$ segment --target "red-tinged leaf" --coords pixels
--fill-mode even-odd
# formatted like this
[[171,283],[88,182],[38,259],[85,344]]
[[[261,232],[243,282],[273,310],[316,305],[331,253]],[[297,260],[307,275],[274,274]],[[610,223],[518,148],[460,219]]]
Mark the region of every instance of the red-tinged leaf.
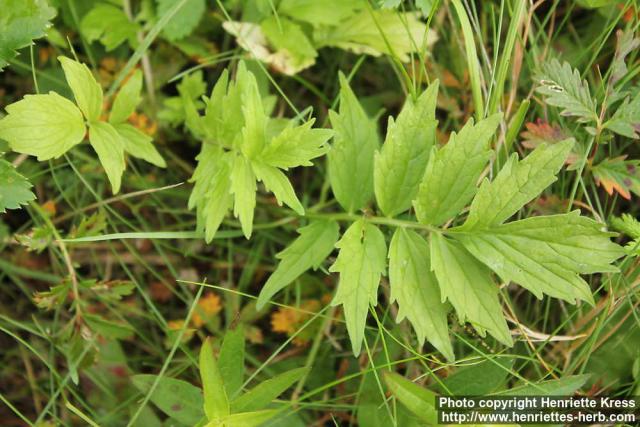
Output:
[[593,175],[598,185],[603,187],[608,194],[612,195],[614,191],[618,192],[624,199],[630,200],[632,194],[640,195],[640,160],[625,160],[627,156],[621,156],[610,159],[606,159],[597,165],[593,167]]

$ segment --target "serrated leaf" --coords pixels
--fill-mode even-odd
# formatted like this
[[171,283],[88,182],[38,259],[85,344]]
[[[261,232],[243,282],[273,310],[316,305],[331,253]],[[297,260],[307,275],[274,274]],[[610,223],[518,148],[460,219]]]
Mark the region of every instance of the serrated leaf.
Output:
[[[188,426],[195,425],[205,416],[203,409],[204,402],[201,390],[195,386],[185,381],[163,377],[159,381],[150,399],[157,407],[170,417]],[[157,376],[153,375],[133,375],[132,380],[135,387],[139,389],[142,393],[147,394],[156,380]]]
[[122,175],[125,169],[124,146],[122,139],[116,130],[111,124],[104,122],[94,122],[90,124],[89,133],[89,140],[91,145],[98,155],[98,157],[106,173],[112,188],[114,194],[118,193],[120,189]]
[[464,229],[479,228],[500,224],[513,215],[527,203],[535,198],[552,183],[556,181],[556,176],[567,158],[574,143],[572,139],[551,145],[542,144],[520,162],[515,153],[508,160],[493,181],[485,179],[471,205],[469,215],[463,227]]
[[[163,34],[169,41],[176,41],[182,39],[192,33],[195,29],[204,15],[206,8],[206,4],[205,0],[188,0],[175,14],[163,28]],[[175,0],[157,0],[157,14],[160,18],[170,11],[175,5]]]
[[39,161],[57,158],[61,156],[84,139],[86,130],[81,112],[72,102],[54,92],[44,95],[27,95],[21,100],[6,107],[8,115],[0,121],[0,138],[6,140],[13,151],[36,156]]
[[534,217],[455,236],[469,252],[499,275],[506,282],[512,281],[526,288],[539,298],[544,294],[573,303],[582,300],[594,304],[590,286],[579,275],[599,272],[616,272],[617,268],[610,266],[613,261],[624,254],[623,249],[610,241],[611,233],[602,232],[602,225],[591,219],[580,216],[578,210],[568,214]]
[[536,78],[541,85],[537,88],[537,92],[543,95],[547,104],[562,108],[562,115],[577,117],[579,121],[584,122],[596,121],[598,118],[595,102],[591,97],[587,82],[582,79],[579,72],[571,67],[569,63],[565,62],[561,64],[556,58],[543,65],[541,74]]
[[278,6],[278,12],[297,20],[306,22],[314,26],[327,25],[335,25],[352,15],[357,9],[362,7],[365,3],[358,1],[332,0],[326,0],[319,2],[316,0],[282,0]]
[[252,164],[252,168],[258,181],[262,181],[267,190],[271,191],[275,195],[279,205],[285,204],[291,208],[300,215],[304,215],[304,209],[297,197],[293,188],[289,180],[285,174],[276,167],[270,166],[255,160]]
[[429,425],[438,425],[438,412],[436,409],[436,394],[395,373],[388,371],[384,371],[383,376],[385,382],[393,395],[408,409],[421,420]]
[[80,30],[90,43],[98,39],[107,51],[112,51],[126,41],[133,45],[136,43],[136,35],[140,28],[138,24],[129,20],[129,19],[122,9],[108,4],[98,4],[83,17],[80,26]]
[[67,82],[73,93],[78,106],[88,121],[96,121],[100,119],[103,101],[103,94],[102,89],[87,66],[64,56],[57,57],[62,66]]
[[625,31],[619,29],[616,33],[617,42],[616,45],[616,51],[614,55],[614,58],[610,67],[611,69],[608,85],[611,88],[627,74],[628,69],[625,61],[627,56],[636,50],[640,47],[640,38],[634,37],[634,32],[629,30]]
[[224,384],[218,366],[217,362],[214,356],[210,338],[206,338],[201,348],[199,359],[200,376],[202,381],[204,398],[204,412],[209,420],[213,420],[223,418],[230,414],[229,403]]
[[620,218],[614,216],[611,220],[612,226],[617,230],[622,232],[626,234],[630,237],[634,239],[640,239],[640,221],[631,215],[627,213],[623,213]]
[[412,201],[416,195],[425,171],[431,150],[435,143],[435,133],[437,124],[435,112],[439,83],[436,79],[429,87],[414,103],[410,98],[406,101],[402,110],[395,121],[390,117],[385,141],[380,152],[376,152],[374,171],[374,186],[377,204],[386,216],[392,217],[409,209]]
[[244,379],[245,365],[245,343],[244,328],[240,325],[234,329],[230,329],[225,333],[218,360],[219,371],[228,397],[232,397],[237,394],[241,390]]
[[498,296],[498,287],[492,280],[490,271],[478,261],[462,246],[457,242],[449,239],[438,233],[432,233],[430,246],[431,252],[431,268],[437,278],[443,300],[449,300],[456,310],[460,324],[468,320],[483,337],[488,332],[505,345],[511,346],[513,342],[503,314]]
[[298,368],[282,373],[262,382],[250,390],[231,402],[231,408],[233,413],[259,410],[264,408],[268,405],[290,387],[298,381],[308,372],[308,368]]
[[312,119],[299,126],[288,126],[268,143],[261,152],[259,156],[260,161],[269,165],[283,169],[291,168],[301,166],[313,166],[311,160],[325,154],[328,150],[327,141],[332,137],[333,133],[330,129],[312,129],[315,120]]
[[628,97],[617,109],[609,121],[604,124],[605,127],[620,135],[631,138],[636,139],[640,138],[640,92],[630,101]]
[[426,338],[449,360],[454,360],[453,348],[449,339],[447,318],[448,308],[441,300],[440,291],[435,277],[429,268],[430,264],[429,246],[425,239],[414,231],[398,228],[393,235],[389,249],[389,278],[391,290],[391,301],[397,301],[399,309],[396,320],[399,322],[406,317],[411,323],[416,332],[418,341],[421,346]]
[[376,125],[367,115],[351,89],[345,76],[340,73],[340,100],[339,113],[329,111],[330,120],[335,133],[332,148],[328,154],[328,169],[331,186],[335,197],[344,209],[351,213],[364,207],[370,200],[373,193],[373,176],[374,154],[379,145],[379,140]]
[[0,15],[0,72],[17,54],[16,50],[26,47],[32,44],[33,40],[44,36],[47,30],[51,25],[49,21],[53,19],[56,15],[56,10],[48,4],[46,0],[0,0],[0,9],[2,12]]
[[333,250],[335,244],[338,239],[339,227],[335,221],[325,221],[319,220],[297,230],[300,236],[281,252],[276,255],[280,262],[263,287],[258,298],[257,309],[261,308],[279,291],[295,280],[306,271],[311,268],[317,269]]
[[152,138],[148,135],[131,125],[123,123],[113,125],[120,136],[123,143],[123,147],[126,152],[136,158],[142,159],[159,167],[164,168],[166,167],[166,163],[152,142]]
[[141,70],[136,70],[127,81],[120,89],[114,100],[109,117],[109,122],[115,124],[126,121],[136,109],[141,99],[141,91],[143,83],[143,78]]
[[419,222],[439,226],[458,214],[469,203],[476,193],[479,179],[486,167],[491,155],[490,142],[501,120],[502,114],[495,114],[474,125],[473,118],[469,120],[458,134],[452,133],[448,143],[431,156],[414,204]]
[[230,190],[234,197],[234,207],[233,212],[235,217],[239,218],[243,233],[247,239],[250,238],[252,232],[254,211],[256,204],[256,177],[248,160],[243,155],[235,155],[231,171]]
[[631,200],[631,192],[640,197],[640,160],[626,160],[626,155],[614,158],[606,158],[592,168],[593,176],[597,184],[603,187],[609,195],[613,195],[614,191],[618,193],[627,200]]
[[241,108],[244,118],[244,126],[242,129],[242,138],[238,147],[246,157],[252,159],[262,151],[266,143],[266,129],[268,117],[265,114],[263,103],[255,77],[251,72],[247,71],[243,62],[239,67],[236,83],[240,91],[242,104]]
[[350,226],[335,246],[339,249],[339,255],[329,271],[340,273],[338,288],[332,305],[343,305],[344,315],[354,355],[358,356],[361,349],[369,306],[375,306],[377,302],[377,291],[381,276],[386,271],[386,254],[387,250],[384,235],[377,227],[360,219]]
[[19,209],[22,205],[26,205],[28,202],[37,199],[31,190],[32,185],[25,177],[21,175],[11,163],[3,159],[0,159],[0,213],[5,213],[7,209]]

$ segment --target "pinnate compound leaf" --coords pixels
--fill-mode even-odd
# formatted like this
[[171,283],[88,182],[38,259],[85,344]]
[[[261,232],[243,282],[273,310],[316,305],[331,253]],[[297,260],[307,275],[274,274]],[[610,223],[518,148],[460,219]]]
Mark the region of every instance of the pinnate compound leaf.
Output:
[[328,154],[328,167],[331,187],[335,197],[343,208],[349,212],[354,212],[364,207],[370,200],[373,193],[373,176],[374,154],[379,145],[379,140],[375,122],[369,118],[351,89],[345,76],[340,73],[340,99],[339,114],[333,111],[329,112],[331,124],[335,132],[333,147]]
[[339,226],[335,221],[327,221],[319,220],[299,229],[299,237],[281,252],[276,255],[280,262],[265,284],[260,293],[257,304],[258,309],[262,308],[275,294],[298,278],[302,274],[310,268],[317,269],[320,265],[332,251],[338,238]]
[[230,414],[230,410],[229,403],[222,377],[219,370],[217,362],[214,356],[210,338],[207,338],[202,345],[199,357],[200,376],[202,381],[204,397],[204,412],[209,420],[224,418]]
[[114,124],[113,126],[120,136],[123,143],[123,147],[125,151],[134,157],[144,160],[159,167],[164,168],[166,167],[166,163],[152,142],[152,138],[132,125],[125,123],[121,123],[119,124]]
[[47,0],[0,0],[0,44],[0,72],[17,54],[16,50],[32,45],[33,40],[44,36],[46,31],[51,25],[49,21],[53,19],[56,14],[56,10],[48,4]]
[[437,122],[435,118],[435,111],[439,84],[436,79],[429,87],[415,102],[408,98],[395,123],[390,117],[386,138],[381,150],[375,154],[374,183],[377,204],[385,215],[392,217],[409,209],[412,201],[416,195],[428,161],[431,150],[435,143],[435,133]]
[[325,154],[328,150],[327,142],[333,134],[332,130],[324,129],[313,129],[311,128],[315,121],[312,119],[299,126],[288,126],[267,144],[259,156],[260,161],[266,164],[283,169],[287,169],[300,166],[313,166],[311,160]]
[[[160,410],[170,417],[188,426],[196,425],[205,415],[203,410],[204,402],[201,389],[185,381],[171,378],[161,377],[150,399]],[[131,378],[134,386],[144,394],[147,394],[158,377],[154,375],[136,375]]]
[[90,43],[98,39],[107,51],[112,51],[126,41],[129,41],[131,45],[136,45],[136,35],[140,28],[138,24],[129,20],[123,9],[107,4],[98,4],[83,17],[80,26],[81,31]]
[[340,273],[338,289],[334,299],[331,305],[343,305],[344,315],[354,354],[359,356],[364,335],[366,320],[370,305],[374,307],[377,303],[377,291],[381,276],[386,271],[386,254],[387,250],[384,235],[377,227],[362,219],[353,223],[335,245],[339,250],[339,255],[329,271]]
[[383,375],[384,380],[393,395],[408,409],[421,420],[429,425],[438,425],[438,416],[436,408],[436,394],[429,390],[416,384],[394,372],[385,371]]
[[62,66],[67,82],[73,93],[78,106],[88,121],[95,121],[99,120],[102,109],[103,99],[103,93],[102,89],[87,66],[81,63],[61,55],[58,59]]
[[114,194],[118,193],[120,189],[122,175],[125,169],[124,148],[124,144],[118,132],[111,124],[104,122],[94,122],[90,124],[89,133],[89,140],[91,145],[98,155],[98,157],[106,173],[112,188]]
[[246,238],[250,238],[252,232],[254,211],[256,204],[256,177],[248,159],[241,155],[235,155],[231,172],[230,190],[234,197],[234,216],[240,220],[242,230]]
[[35,200],[36,197],[31,190],[32,185],[25,177],[21,175],[11,163],[3,159],[0,159],[0,213],[5,213],[7,209],[19,209],[22,205],[26,205],[30,201]]
[[[204,14],[206,9],[206,0],[187,0],[185,4],[179,9],[163,29],[163,34],[169,41],[176,41],[184,38],[192,33],[198,25]],[[157,13],[158,17],[162,17],[175,7],[175,0],[157,0]]]
[[218,364],[221,377],[228,397],[232,397],[241,391],[242,385],[244,380],[245,362],[245,343],[244,328],[240,325],[234,329],[228,329],[224,336],[218,359]]
[[143,83],[143,78],[141,70],[136,70],[120,89],[114,100],[109,119],[112,124],[116,124],[127,120],[135,110],[141,100],[141,91]]
[[594,99],[591,96],[587,82],[581,79],[579,72],[571,67],[567,62],[561,64],[556,58],[543,65],[542,73],[537,78],[540,84],[537,91],[544,96],[547,104],[558,107],[562,109],[561,115],[577,117],[580,122],[588,122],[597,120],[598,116]]
[[298,381],[308,372],[308,368],[299,368],[282,373],[262,382],[250,390],[231,402],[231,408],[234,413],[259,410],[264,408],[268,405],[290,387]]
[[580,216],[578,210],[568,214],[534,217],[464,234],[456,235],[468,251],[499,275],[505,282],[512,281],[526,288],[539,298],[544,294],[573,303],[582,300],[594,304],[590,286],[579,275],[599,272],[616,272],[618,269],[609,264],[624,254],[623,249],[609,240],[615,234],[603,232],[602,225],[591,219]]
[[443,300],[448,300],[454,306],[461,324],[468,320],[481,335],[485,337],[485,330],[499,341],[506,345],[511,346],[513,342],[502,311],[498,295],[498,286],[492,281],[491,272],[477,260],[459,243],[449,239],[438,233],[431,233],[431,267],[438,281]]
[[462,229],[479,229],[494,225],[500,224],[513,215],[521,208],[536,197],[552,183],[556,181],[556,176],[571,151],[574,141],[571,139],[551,145],[542,144],[520,162],[517,157],[517,153],[512,155],[493,181],[485,179],[471,205],[469,216]]
[[285,204],[288,206],[300,215],[304,215],[304,209],[297,197],[293,188],[290,182],[284,173],[277,168],[261,163],[263,162],[255,161],[252,164],[252,168],[255,173],[256,178],[264,184],[266,189],[273,193],[278,201],[279,205]]
[[448,143],[437,151],[430,159],[414,205],[418,220],[422,223],[436,225],[441,225],[459,213],[469,203],[476,193],[477,189],[477,184],[491,156],[490,141],[496,130],[501,120],[501,114],[495,114],[475,124],[471,118],[458,134],[452,133]]
[[414,231],[398,228],[393,235],[389,249],[389,277],[391,289],[391,301],[397,301],[399,309],[396,320],[399,322],[406,317],[411,323],[416,332],[419,344],[424,344],[425,337],[449,360],[455,359],[448,333],[447,315],[448,309],[442,301],[436,278],[430,270],[429,246],[425,239]]
[[81,111],[72,102],[54,92],[44,95],[27,95],[21,100],[6,107],[8,115],[0,121],[0,138],[6,140],[13,151],[36,156],[39,161],[57,158],[82,141],[85,136],[86,130]]

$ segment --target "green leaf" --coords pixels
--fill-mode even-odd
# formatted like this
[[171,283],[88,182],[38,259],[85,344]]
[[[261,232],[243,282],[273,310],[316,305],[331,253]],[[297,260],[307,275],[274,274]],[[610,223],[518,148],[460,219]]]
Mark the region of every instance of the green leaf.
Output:
[[279,412],[276,410],[263,410],[257,411],[231,414],[218,422],[207,424],[207,427],[229,426],[232,427],[256,427],[264,425],[264,423],[275,416]]
[[268,143],[262,151],[259,156],[260,161],[266,164],[283,169],[291,168],[301,166],[313,166],[311,160],[325,154],[329,148],[327,142],[333,134],[332,130],[324,129],[313,129],[311,128],[315,120],[312,119],[299,126],[288,126]]
[[443,386],[436,388],[444,394],[455,396],[486,396],[503,386],[509,377],[510,371],[513,367],[514,359],[502,358],[496,357],[491,360],[484,360],[479,363],[472,364],[458,368],[451,374],[442,380]]
[[78,106],[88,121],[96,121],[100,119],[103,101],[103,94],[102,89],[87,66],[64,56],[57,57],[62,66],[67,81],[73,93]]
[[266,38],[274,49],[275,53],[271,55],[277,59],[275,65],[279,71],[289,75],[292,75],[314,64],[318,54],[302,28],[297,24],[283,16],[277,17],[273,16],[268,18],[261,23],[260,27]]
[[[163,28],[163,34],[169,41],[177,41],[191,34],[195,29],[204,15],[206,8],[206,4],[205,0],[188,0],[175,14]],[[175,6],[175,0],[157,0],[157,13],[158,17],[162,17]]]
[[0,72],[17,54],[16,50],[29,46],[33,44],[33,40],[44,36],[47,30],[51,25],[49,21],[55,17],[57,11],[52,7],[50,7],[46,0],[0,0],[0,9],[2,12],[0,15]]
[[631,215],[627,213],[623,213],[620,218],[616,217],[611,218],[611,222],[612,226],[617,230],[626,234],[630,237],[634,239],[640,239],[640,221],[639,221]]
[[432,155],[430,159],[416,199],[414,203],[418,220],[422,223],[439,226],[455,216],[469,203],[476,193],[479,179],[486,167],[491,155],[490,142],[501,120],[501,114],[495,114],[475,124],[471,118],[458,134],[452,133],[448,143]]
[[22,205],[26,205],[30,201],[35,200],[36,196],[31,191],[32,184],[26,178],[21,175],[11,163],[3,159],[0,159],[0,213],[5,213],[7,209],[19,209]]
[[568,376],[553,380],[542,381],[538,383],[530,384],[514,387],[504,392],[499,393],[500,395],[515,396],[571,396],[583,386],[591,376],[590,374],[578,375]]
[[166,167],[166,163],[152,142],[152,138],[130,124],[122,123],[113,125],[120,136],[122,141],[124,150],[131,155],[137,158],[142,159],[159,167],[164,168]]
[[245,343],[244,328],[240,325],[234,329],[228,329],[224,336],[224,339],[219,353],[218,364],[221,378],[226,390],[226,395],[232,397],[241,390],[244,379],[245,365]]
[[290,387],[302,378],[308,370],[305,368],[298,368],[282,373],[262,382],[247,392],[231,402],[232,413],[235,413],[262,409],[268,405]]
[[359,355],[364,335],[366,320],[370,305],[375,306],[377,302],[377,291],[381,276],[386,270],[386,254],[387,250],[384,235],[377,227],[360,219],[350,226],[335,246],[339,249],[339,254],[335,262],[330,268],[330,272],[339,272],[340,276],[337,293],[331,305],[343,305],[344,314],[355,357]]
[[578,210],[568,214],[534,217],[455,236],[473,255],[499,275],[504,282],[512,281],[526,288],[539,298],[544,294],[573,303],[579,300],[594,303],[589,285],[579,275],[599,272],[616,272],[618,269],[609,264],[624,254],[622,248],[610,241],[610,237],[616,234],[602,232],[603,225],[580,215]]
[[606,190],[609,195],[613,195],[614,190],[627,200],[631,200],[631,192],[640,197],[640,160],[626,160],[626,156],[611,158],[606,158],[592,168],[592,174],[597,184],[602,186]]
[[598,120],[595,101],[591,97],[587,82],[581,79],[580,74],[578,70],[572,69],[570,64],[565,61],[562,65],[556,58],[542,65],[542,73],[536,78],[541,85],[537,88],[537,92],[543,95],[547,104],[562,108],[561,114],[565,116],[572,116],[577,117],[579,122],[589,122]]
[[119,339],[125,339],[134,335],[134,329],[129,325],[125,323],[116,322],[106,319],[101,316],[87,313],[88,314],[83,314],[83,319],[86,321],[89,328],[106,338]]
[[383,377],[385,382],[392,393],[401,403],[421,420],[429,425],[438,425],[438,417],[436,407],[436,394],[395,373],[388,371],[384,371]]
[[115,124],[126,121],[136,109],[141,99],[141,91],[143,83],[142,71],[136,70],[121,88],[114,100],[109,118],[109,122]]
[[289,180],[285,174],[277,168],[264,164],[258,161],[254,161],[252,164],[252,168],[255,174],[255,177],[265,185],[266,189],[272,192],[276,197],[280,206],[284,203],[293,209],[297,213],[300,215],[304,215],[304,209],[297,197],[293,188]]
[[402,228],[397,228],[390,243],[389,252],[389,277],[391,289],[391,301],[397,301],[399,308],[396,321],[399,322],[406,317],[411,323],[416,332],[419,344],[423,345],[425,337],[449,360],[454,360],[454,354],[448,334],[447,314],[449,309],[441,300],[440,291],[435,277],[429,269],[430,262],[429,251],[429,246],[422,236],[413,231]]
[[449,300],[456,310],[460,323],[467,321],[471,323],[481,336],[485,336],[485,330],[501,342],[509,346],[513,344],[510,333],[503,315],[498,295],[498,287],[492,280],[490,271],[476,260],[469,252],[457,242],[448,239],[439,233],[431,233],[431,268],[434,272],[438,281],[443,300]]
[[[203,411],[204,402],[201,390],[190,383],[180,380],[162,377],[158,383],[150,399],[155,405],[167,415],[176,420],[186,425],[191,426],[197,424],[205,415]],[[136,388],[140,390],[143,394],[147,394],[158,377],[154,375],[133,375],[132,381]]]
[[240,64],[236,80],[241,96],[241,110],[244,117],[244,126],[242,130],[242,137],[236,145],[246,157],[252,159],[262,151],[266,143],[266,129],[268,118],[265,114],[263,103],[255,76],[251,72],[247,71],[244,62]]
[[317,269],[333,250],[335,244],[338,239],[339,227],[335,221],[327,221],[319,220],[297,230],[300,236],[281,252],[276,255],[280,262],[265,284],[260,293],[257,304],[258,309],[262,308],[276,293],[291,283],[307,270],[311,268]]
[[249,239],[252,232],[254,211],[256,204],[256,177],[248,160],[243,155],[235,155],[231,175],[230,188],[231,192],[234,196],[234,216],[240,220],[242,230],[246,238]]
[[114,194],[118,193],[120,189],[122,175],[125,169],[124,146],[122,139],[116,130],[111,124],[104,122],[94,122],[90,124],[89,135],[89,140],[91,145],[98,155],[98,157],[106,173],[112,188]]
[[86,130],[81,112],[72,102],[53,92],[45,95],[27,95],[21,100],[6,107],[8,115],[0,121],[0,138],[6,140],[13,151],[36,156],[39,161],[57,158],[61,156],[84,139]]
[[83,17],[80,26],[80,30],[84,37],[90,42],[99,40],[108,52],[113,50],[128,40],[132,46],[136,44],[136,37],[137,33],[140,29],[139,25],[129,19],[122,9],[108,4],[98,4]]
[[437,122],[435,118],[435,112],[439,83],[436,79],[429,87],[415,102],[408,98],[395,123],[390,116],[388,125],[386,138],[381,150],[375,154],[374,179],[375,194],[378,206],[386,216],[392,217],[409,209],[412,201],[415,197],[424,174],[431,150],[435,143],[435,139]]
[[221,374],[214,356],[210,338],[207,338],[202,345],[199,358],[199,365],[201,378],[203,386],[204,400],[204,412],[209,420],[213,420],[223,418],[230,414],[229,403]]
[[546,188],[557,179],[555,175],[558,173],[570,152],[574,143],[571,139],[551,145],[542,144],[521,161],[518,161],[517,154],[512,155],[493,181],[485,179],[471,205],[470,213],[462,229],[477,229],[499,224],[503,222],[514,214],[527,203],[535,198]]
[[327,25],[336,25],[341,21],[350,16],[358,9],[362,7],[364,3],[356,1],[334,0],[326,0],[319,2],[316,0],[282,0],[278,7],[278,12],[297,20],[306,22],[314,26]]
[[620,135],[631,138],[636,139],[640,138],[640,92],[630,101],[628,97],[617,109],[609,121],[604,124],[605,127]]
[[375,122],[370,119],[367,115],[351,89],[345,76],[340,73],[340,102],[339,113],[329,111],[330,120],[335,133],[333,146],[328,155],[328,169],[331,186],[335,197],[344,209],[351,213],[364,207],[370,200],[373,193],[373,176],[374,154],[379,145],[379,141]]

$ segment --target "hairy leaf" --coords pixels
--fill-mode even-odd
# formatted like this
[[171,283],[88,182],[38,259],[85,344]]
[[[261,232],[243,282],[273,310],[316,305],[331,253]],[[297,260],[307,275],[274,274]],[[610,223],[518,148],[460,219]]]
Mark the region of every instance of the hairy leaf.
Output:
[[457,242],[446,238],[438,233],[431,233],[431,268],[434,272],[438,281],[443,300],[449,300],[456,310],[460,323],[469,321],[482,337],[488,332],[505,345],[511,346],[513,342],[503,314],[498,296],[498,287],[492,280],[490,271],[478,261],[463,247]]
[[329,271],[340,273],[338,289],[332,304],[337,305],[342,304],[348,332],[352,345],[353,353],[357,356],[360,352],[364,334],[366,319],[370,305],[375,306],[377,302],[377,292],[381,275],[386,271],[386,243],[383,234],[377,227],[362,220],[358,220],[350,226],[336,245],[339,250],[339,255]]
[[19,209],[22,205],[26,205],[30,201],[35,200],[36,197],[31,190],[32,185],[25,177],[21,175],[11,163],[3,159],[0,159],[0,213],[5,213],[7,209]]
[[415,202],[416,216],[420,222],[438,226],[457,215],[471,201],[477,190],[477,184],[483,171],[486,167],[491,154],[490,141],[501,120],[501,114],[495,114],[490,117],[475,124],[471,118],[459,133],[452,133],[448,143],[431,156]]
[[449,360],[454,360],[454,353],[449,339],[447,319],[448,308],[441,300],[440,291],[435,277],[430,270],[429,246],[422,236],[413,231],[402,228],[398,228],[394,234],[389,247],[389,277],[391,289],[391,301],[397,301],[399,309],[396,320],[399,322],[406,317],[411,323],[416,332],[419,344],[423,345],[425,337]]
[[374,154],[379,145],[379,141],[375,123],[369,118],[357,99],[344,75],[340,73],[340,102],[339,113],[330,110],[329,114],[332,126],[335,131],[334,142],[332,148],[328,154],[328,167],[331,186],[335,197],[344,209],[350,212],[356,211],[364,207],[369,201],[373,193],[373,176]]
[[106,173],[112,188],[114,194],[118,193],[120,189],[122,175],[125,169],[124,148],[124,144],[118,132],[111,124],[104,122],[94,122],[90,124],[89,135],[89,140],[91,145],[98,155],[98,157]]
[[36,156],[39,161],[60,157],[71,148],[81,142],[84,138],[86,130],[81,112],[72,102],[54,92],[44,95],[27,95],[21,100],[6,107],[8,115],[0,121],[0,138],[6,140],[13,151]]
[[417,194],[419,185],[425,172],[431,149],[435,143],[435,133],[437,122],[435,118],[435,111],[439,84],[436,79],[429,87],[414,103],[411,99],[407,100],[395,123],[390,116],[385,142],[380,152],[376,152],[375,158],[374,179],[375,194],[378,205],[385,215],[392,217],[409,209],[412,201]]
[[210,338],[207,338],[202,345],[199,357],[200,376],[202,381],[204,398],[204,412],[209,420],[219,419],[230,415],[230,409],[226,391],[218,366],[217,362],[214,356]]
[[62,66],[67,81],[73,93],[77,104],[87,120],[91,121],[95,121],[99,120],[102,109],[103,99],[103,94],[102,89],[87,66],[64,56],[57,57]]
[[89,42],[99,40],[107,51],[112,51],[127,40],[133,47],[136,43],[136,35],[140,28],[138,24],[129,20],[129,19],[122,9],[109,4],[98,4],[84,16],[81,22],[80,29]]
[[517,153],[512,155],[493,181],[485,179],[471,205],[469,216],[463,227],[464,229],[479,228],[500,224],[513,215],[522,207],[537,196],[552,183],[556,181],[556,175],[566,160],[573,145],[573,140],[567,140],[551,145],[542,144],[521,161],[517,160]]
[[317,269],[332,251],[338,238],[339,228],[335,221],[325,221],[319,220],[299,229],[300,236],[281,252],[276,255],[280,262],[265,284],[260,293],[257,304],[258,309],[262,308],[275,294],[295,280],[306,271],[311,268]]

